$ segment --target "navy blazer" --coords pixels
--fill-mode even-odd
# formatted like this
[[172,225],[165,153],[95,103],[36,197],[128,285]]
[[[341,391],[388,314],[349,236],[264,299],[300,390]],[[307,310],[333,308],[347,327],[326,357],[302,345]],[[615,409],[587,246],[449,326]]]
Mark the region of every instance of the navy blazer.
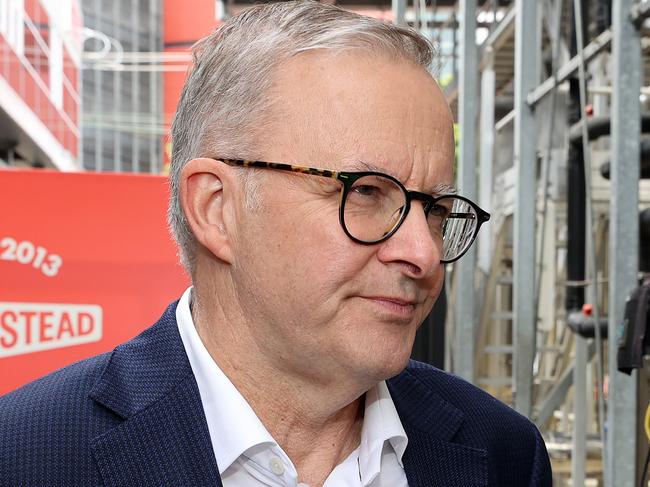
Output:
[[[113,352],[97,356],[64,368],[0,398],[0,487],[183,486],[222,486],[198,389],[178,331],[173,302],[157,323],[134,339],[116,348]],[[410,487],[550,486],[552,482],[548,456],[541,435],[532,423],[478,388],[458,378],[422,363],[411,362],[405,371],[387,382],[408,438],[403,463]]]

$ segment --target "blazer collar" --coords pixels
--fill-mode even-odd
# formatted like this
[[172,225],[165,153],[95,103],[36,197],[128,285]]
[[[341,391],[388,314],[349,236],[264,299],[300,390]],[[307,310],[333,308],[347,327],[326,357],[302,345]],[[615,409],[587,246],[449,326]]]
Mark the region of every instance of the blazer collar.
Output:
[[403,458],[404,467],[410,487],[427,487],[433,485],[443,485],[447,487],[475,487],[488,485],[488,459],[486,450],[466,446],[452,441],[459,431],[465,420],[463,411],[441,397],[444,391],[436,380],[436,375],[442,377],[445,373],[436,369],[429,369],[427,373],[432,379],[425,384],[414,374],[414,369],[421,366],[412,361],[405,371],[387,382],[396,407],[408,438],[408,445]]
[[118,346],[112,353],[104,372],[91,390],[90,397],[125,419],[153,404],[169,393],[177,383],[193,373],[183,347],[177,327],[175,314],[178,301],[174,302],[166,310],[158,322],[130,341]]
[[177,303],[172,303],[156,324],[131,341],[115,348],[103,373],[91,391],[90,397],[125,421],[92,441],[91,449],[106,486],[154,486],[167,485],[222,486],[209,435],[199,392],[177,328],[175,313]]

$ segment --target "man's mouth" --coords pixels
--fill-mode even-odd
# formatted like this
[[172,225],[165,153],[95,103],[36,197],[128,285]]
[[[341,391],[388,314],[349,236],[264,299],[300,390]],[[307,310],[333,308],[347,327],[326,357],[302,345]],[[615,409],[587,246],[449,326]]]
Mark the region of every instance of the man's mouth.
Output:
[[360,296],[360,297],[376,306],[384,312],[404,318],[411,318],[415,310],[417,304],[417,300],[410,298],[394,296],[376,295],[371,296]]

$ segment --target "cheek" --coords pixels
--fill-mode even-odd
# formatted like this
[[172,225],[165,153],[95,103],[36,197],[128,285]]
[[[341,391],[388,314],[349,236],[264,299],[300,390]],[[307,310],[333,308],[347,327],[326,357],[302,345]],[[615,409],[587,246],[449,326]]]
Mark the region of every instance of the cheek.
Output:
[[440,265],[434,274],[431,289],[430,296],[427,302],[427,315],[433,307],[435,303],[439,297],[443,287],[445,280],[445,269],[444,265]]
[[297,280],[297,284],[307,287],[324,299],[346,289],[346,285],[353,283],[363,274],[363,270],[367,266],[372,254],[368,248],[359,246],[350,240],[344,235],[321,234],[319,239],[316,234],[304,241],[304,245],[292,263],[295,269],[300,274],[295,276]]
[[338,209],[327,209],[308,211],[298,211],[289,207],[270,208],[257,216],[257,221],[248,226],[241,243],[248,248],[245,264],[255,268],[269,279],[284,287],[284,291],[301,294],[306,289],[324,293],[326,287],[336,287],[356,274],[367,259],[359,251],[358,246],[345,235],[338,222]]
[[[337,186],[335,193],[306,183],[310,181],[291,180],[292,175],[279,175],[275,184],[266,184],[260,187],[260,206],[244,215],[244,227],[240,236],[240,241],[247,255],[240,254],[243,260],[240,267],[249,266],[257,276],[258,284],[275,293],[294,296],[314,305],[314,301],[327,299],[337,293],[346,283],[356,280],[374,252],[372,247],[359,245],[350,240],[344,232],[339,221],[339,206],[340,194]],[[258,282],[261,277],[267,282]]]
[[291,249],[291,262],[298,267],[306,269],[319,268],[330,273],[339,274],[350,268],[358,267],[359,263],[355,261],[354,255],[368,253],[359,251],[367,249],[353,242],[346,236],[339,222],[338,208],[327,208],[322,208],[307,209],[294,213],[287,211],[275,227],[270,229],[278,234],[276,238],[279,253],[284,249]]

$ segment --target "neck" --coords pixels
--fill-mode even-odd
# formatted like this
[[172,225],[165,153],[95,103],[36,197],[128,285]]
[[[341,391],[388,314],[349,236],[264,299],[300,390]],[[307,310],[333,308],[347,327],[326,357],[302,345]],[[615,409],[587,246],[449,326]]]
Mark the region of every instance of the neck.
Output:
[[359,446],[364,409],[364,393],[370,386],[347,382],[342,377],[325,382],[284,369],[266,358],[257,341],[249,332],[255,328],[242,321],[243,313],[233,312],[229,313],[222,307],[207,304],[195,287],[192,314],[196,329],[211,356],[250,405],[269,432],[291,459],[297,469],[300,481],[313,485],[321,485],[334,468]]

